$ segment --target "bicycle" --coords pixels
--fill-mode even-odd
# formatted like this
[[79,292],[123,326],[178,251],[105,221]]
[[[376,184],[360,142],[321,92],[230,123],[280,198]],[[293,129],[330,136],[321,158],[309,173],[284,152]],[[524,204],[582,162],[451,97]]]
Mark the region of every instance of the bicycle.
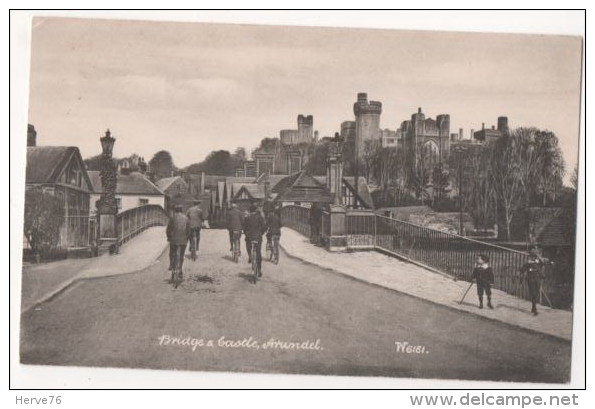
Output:
[[274,264],[278,264],[279,260],[279,242],[280,236],[276,234],[272,234],[274,235],[271,235],[271,254],[270,259]]
[[233,231],[232,234],[232,257],[234,262],[237,263],[239,262],[239,258],[241,253],[240,248],[240,238],[241,232],[237,231]]
[[259,267],[257,257],[258,259],[258,246],[259,242],[257,241],[251,241],[251,266],[253,273],[253,284],[256,284],[258,277],[261,276],[260,268]]
[[274,260],[273,259],[274,254],[273,253],[273,246],[271,240],[271,236],[269,235],[267,235],[267,241],[265,249],[265,257],[270,261]]
[[198,237],[198,233],[196,229],[192,229],[190,239],[190,245],[191,259],[195,262],[197,257]]
[[183,280],[182,264],[183,252],[183,248],[178,246],[175,250],[173,266],[171,276],[171,282],[176,289],[179,286]]

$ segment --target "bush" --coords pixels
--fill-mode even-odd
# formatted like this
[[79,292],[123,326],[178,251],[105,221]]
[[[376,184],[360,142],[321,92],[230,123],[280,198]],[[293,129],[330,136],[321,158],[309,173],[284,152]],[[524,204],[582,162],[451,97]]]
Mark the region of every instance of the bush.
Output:
[[33,252],[45,257],[57,247],[60,237],[60,229],[62,222],[62,206],[60,200],[53,195],[45,192],[40,188],[31,188],[26,191],[25,200],[24,229],[24,234],[30,245]]

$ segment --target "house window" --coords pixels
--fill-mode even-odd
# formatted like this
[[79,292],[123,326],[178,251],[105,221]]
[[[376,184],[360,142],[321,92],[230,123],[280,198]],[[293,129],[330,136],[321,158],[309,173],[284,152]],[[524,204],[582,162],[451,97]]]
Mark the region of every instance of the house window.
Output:
[[120,209],[122,208],[122,202],[121,198],[116,198],[116,200],[117,208]]
[[148,198],[139,198],[139,206],[148,205],[149,203],[149,202]]

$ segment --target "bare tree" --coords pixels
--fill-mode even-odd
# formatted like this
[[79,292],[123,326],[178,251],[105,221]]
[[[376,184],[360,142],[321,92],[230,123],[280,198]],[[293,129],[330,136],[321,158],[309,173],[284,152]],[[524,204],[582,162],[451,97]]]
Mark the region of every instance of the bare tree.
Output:
[[555,134],[549,131],[538,131],[535,135],[535,149],[539,158],[540,158],[536,175],[536,181],[535,185],[537,194],[541,195],[542,199],[542,206],[546,206],[548,196],[554,203],[561,188],[563,179],[565,172],[565,166],[561,150],[558,143],[558,139]]
[[512,135],[505,135],[500,137],[497,141],[491,142],[494,146],[488,146],[489,158],[489,171],[490,183],[493,188],[504,217],[505,229],[505,240],[511,240],[511,226],[513,218],[519,208],[521,208],[525,202],[525,197],[524,184],[521,175],[519,171],[520,165],[518,161],[520,157],[517,151],[518,147]]
[[480,226],[485,229],[492,224],[496,216],[496,194],[490,176],[490,153],[489,148],[469,149],[465,158],[467,166],[467,174],[474,176],[466,178],[469,180],[467,193],[465,196],[465,208],[472,216],[476,226]]

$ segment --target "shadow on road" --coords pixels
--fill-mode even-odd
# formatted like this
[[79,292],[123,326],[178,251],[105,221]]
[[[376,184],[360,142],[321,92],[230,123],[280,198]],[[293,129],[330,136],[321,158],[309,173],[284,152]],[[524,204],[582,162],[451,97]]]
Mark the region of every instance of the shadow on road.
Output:
[[240,277],[251,283],[255,282],[254,281],[254,275],[252,274],[238,273],[238,277]]
[[231,255],[224,255],[226,256],[222,256],[221,258],[228,261],[233,262],[234,262],[234,261]]

